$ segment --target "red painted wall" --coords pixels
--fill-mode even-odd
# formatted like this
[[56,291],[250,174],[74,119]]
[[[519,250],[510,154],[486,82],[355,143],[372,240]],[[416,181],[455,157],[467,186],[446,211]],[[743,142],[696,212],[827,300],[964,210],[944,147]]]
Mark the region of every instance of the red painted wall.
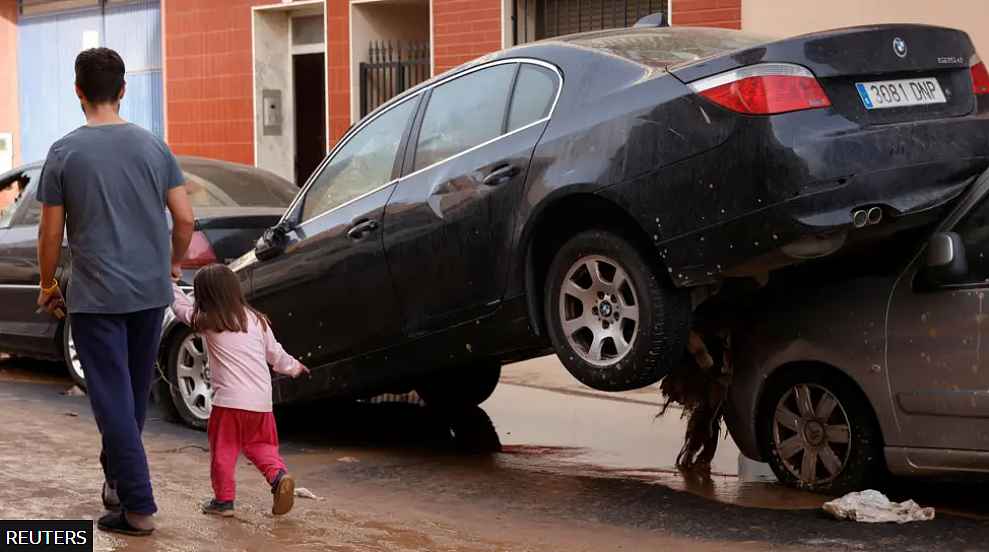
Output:
[[716,27],[735,29],[741,29],[741,6],[742,0],[672,0],[672,16],[671,21],[674,26],[693,26]]
[[[253,104],[252,87],[253,56],[251,40],[251,6],[275,2],[268,0],[163,0],[164,66],[166,125],[166,136],[175,153],[208,157],[249,164],[254,164]],[[440,74],[463,63],[501,48],[501,0],[433,0],[433,38],[434,74]],[[327,36],[328,147],[332,147],[350,126],[350,93],[349,0],[325,0]],[[672,0],[672,24],[741,28],[741,0]],[[11,62],[16,69],[16,27],[6,28],[3,18],[8,13],[16,21],[16,0],[0,0],[0,68]],[[17,124],[17,85],[5,78],[0,84],[0,128]],[[5,72],[16,77],[16,70]]]
[[327,143],[328,148],[332,148],[351,125],[351,115],[350,22],[350,6],[348,0],[325,0],[327,73],[327,82],[329,131]]
[[164,32],[164,71],[166,114],[166,136],[174,153],[207,157],[254,165],[253,103],[252,80],[253,66],[251,6],[263,3],[252,0],[162,0]]
[[501,0],[433,0],[433,24],[434,74],[438,75],[463,63],[485,54],[502,49],[502,41]]
[[4,75],[0,80],[0,132],[10,132],[13,136],[14,153],[13,162],[14,167],[20,164],[19,105],[18,82],[17,45],[17,30],[18,4],[17,0],[0,0],[0,75]]

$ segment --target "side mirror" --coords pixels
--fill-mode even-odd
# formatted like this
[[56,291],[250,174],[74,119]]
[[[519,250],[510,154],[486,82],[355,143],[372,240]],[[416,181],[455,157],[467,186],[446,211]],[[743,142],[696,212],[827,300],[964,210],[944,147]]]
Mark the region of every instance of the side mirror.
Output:
[[968,266],[966,252],[960,236],[956,232],[937,233],[930,237],[926,246],[924,260],[924,266],[918,274],[918,280],[926,287],[931,288],[941,285],[958,283],[964,279],[968,272]]
[[284,252],[287,242],[288,233],[292,230],[291,225],[288,221],[284,220],[276,226],[267,229],[258,241],[255,248],[255,255],[259,261],[266,261],[275,258]]

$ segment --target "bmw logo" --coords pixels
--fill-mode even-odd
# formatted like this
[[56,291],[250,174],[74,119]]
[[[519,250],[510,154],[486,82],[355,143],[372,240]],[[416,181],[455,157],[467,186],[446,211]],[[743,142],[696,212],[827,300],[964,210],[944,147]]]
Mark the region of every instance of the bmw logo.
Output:
[[893,41],[893,47],[894,51],[898,57],[903,58],[907,55],[907,46],[904,40],[898,37]]
[[611,315],[612,308],[609,302],[604,302],[601,306],[600,310],[602,315],[607,317]]

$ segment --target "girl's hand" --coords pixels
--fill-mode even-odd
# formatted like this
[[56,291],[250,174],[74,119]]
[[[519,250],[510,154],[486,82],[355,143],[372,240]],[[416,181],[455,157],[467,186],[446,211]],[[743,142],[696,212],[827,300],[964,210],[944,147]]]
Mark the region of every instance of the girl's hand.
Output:
[[300,369],[297,374],[293,377],[297,378],[298,377],[303,373],[310,374],[310,370],[304,365],[301,362],[299,363]]

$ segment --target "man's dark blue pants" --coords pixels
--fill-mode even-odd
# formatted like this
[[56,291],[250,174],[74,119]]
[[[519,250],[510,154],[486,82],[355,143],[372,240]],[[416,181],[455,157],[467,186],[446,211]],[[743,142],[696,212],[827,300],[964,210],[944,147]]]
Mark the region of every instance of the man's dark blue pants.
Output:
[[124,314],[96,314],[76,313],[71,315],[72,334],[82,366],[93,413],[102,436],[101,460],[106,480],[117,492],[123,510],[137,514],[154,514],[157,510],[153,495],[146,455],[141,437],[146,417],[154,377],[157,351],[165,307]]

